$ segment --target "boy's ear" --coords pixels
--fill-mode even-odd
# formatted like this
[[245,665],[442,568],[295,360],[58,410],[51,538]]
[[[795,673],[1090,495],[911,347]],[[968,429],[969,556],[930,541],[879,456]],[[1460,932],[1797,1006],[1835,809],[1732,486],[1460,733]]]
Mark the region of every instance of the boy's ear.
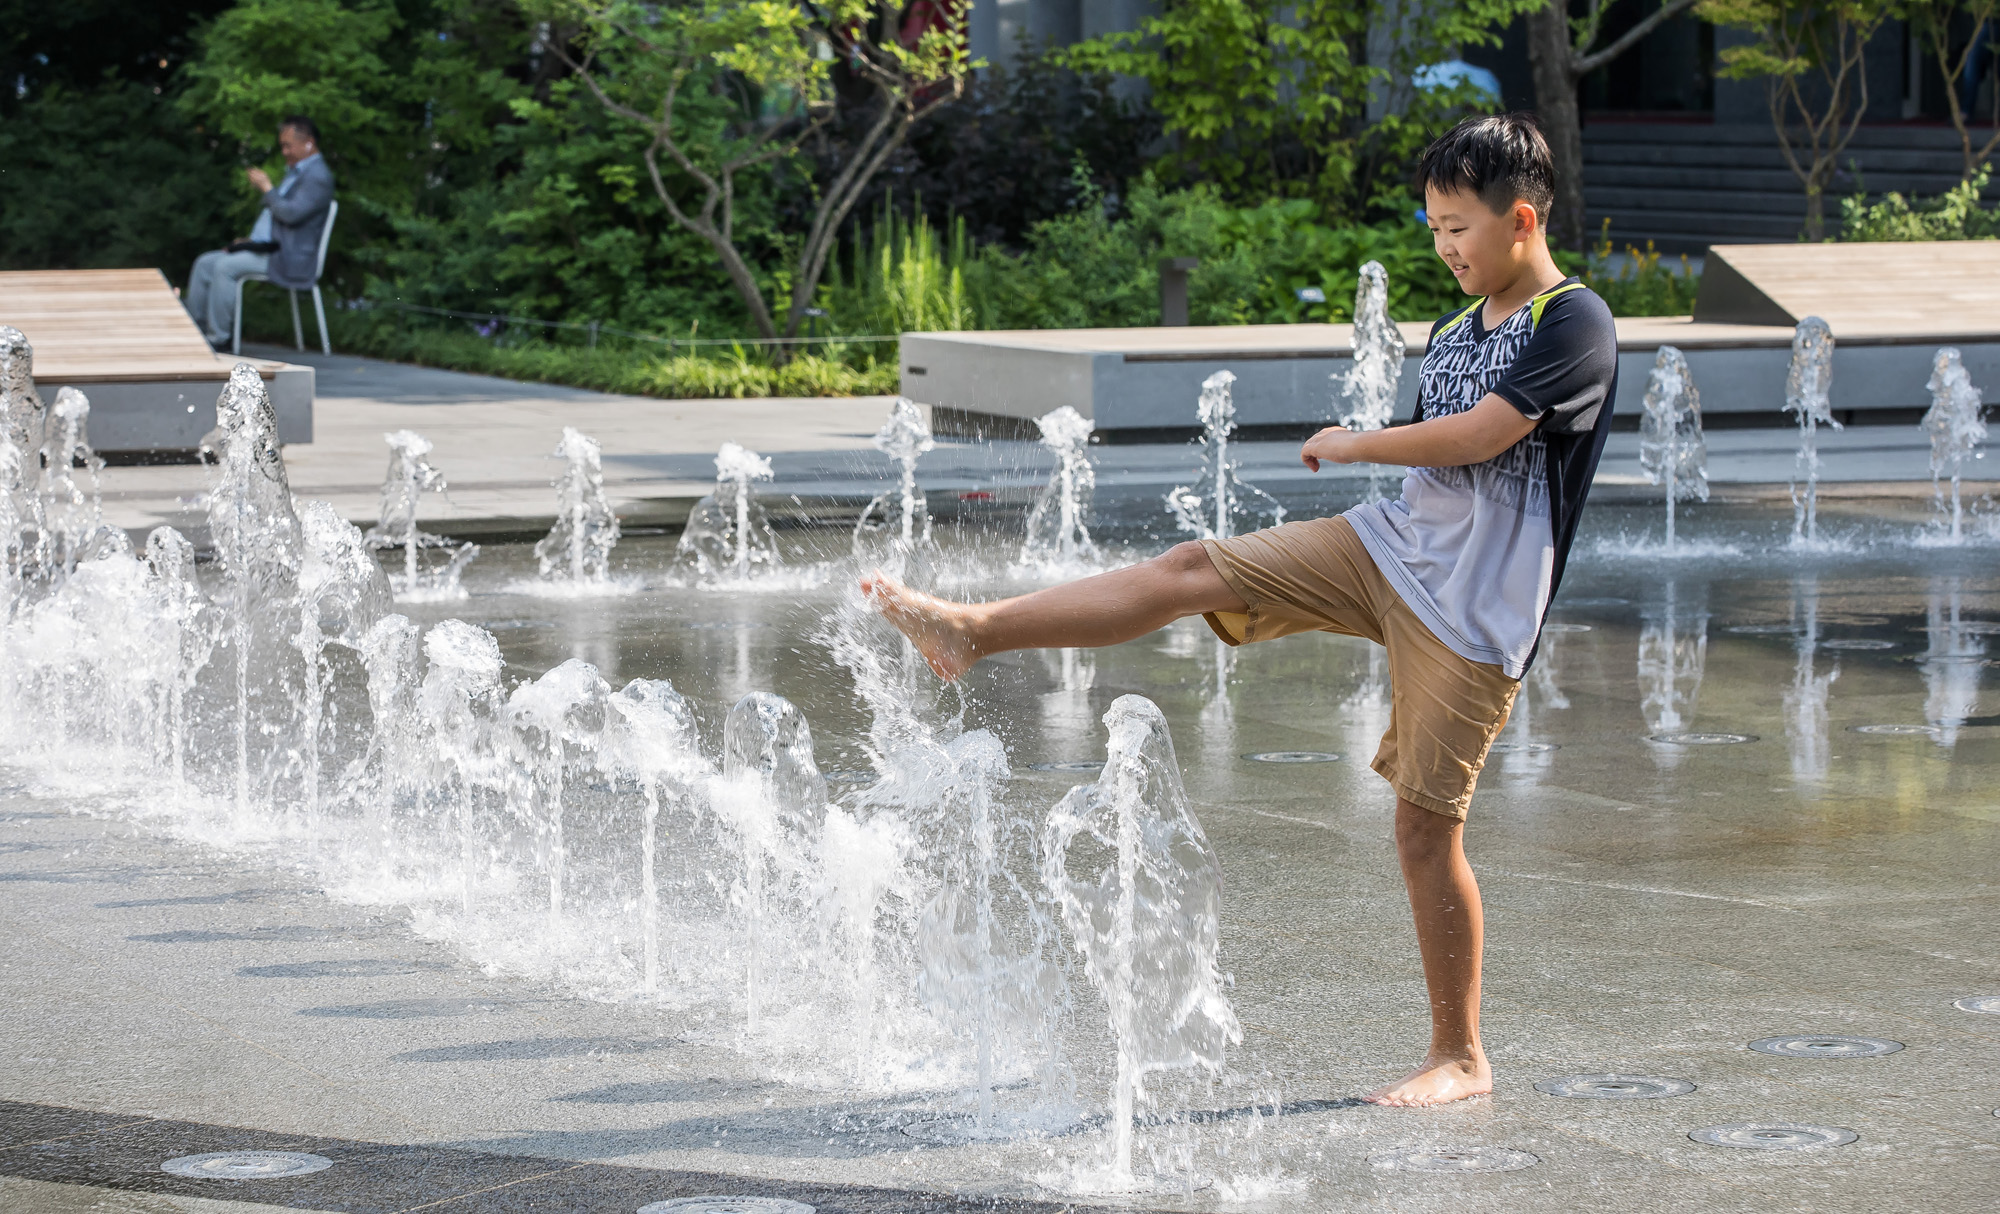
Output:
[[1540,234],[1542,227],[1538,213],[1532,204],[1524,200],[1517,200],[1512,209],[1516,240],[1521,241],[1529,240]]

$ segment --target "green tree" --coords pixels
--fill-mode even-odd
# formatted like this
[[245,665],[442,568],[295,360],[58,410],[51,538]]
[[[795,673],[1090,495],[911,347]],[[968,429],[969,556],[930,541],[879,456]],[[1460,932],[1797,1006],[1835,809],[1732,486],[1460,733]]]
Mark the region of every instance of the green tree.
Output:
[[1581,126],[1576,87],[1582,78],[1612,62],[1665,22],[1690,9],[1696,0],[1663,0],[1655,9],[1610,43],[1598,47],[1604,17],[1617,0],[1589,0],[1583,17],[1571,19],[1569,0],[1551,0],[1535,6],[1527,15],[1528,50],[1536,97],[1536,118],[1551,148],[1556,178],[1556,198],[1547,222],[1551,239],[1561,247],[1582,251],[1586,239]]
[[[480,179],[492,166],[493,132],[522,88],[503,68],[523,59],[528,30],[510,11],[476,0],[411,3],[407,13],[389,0],[242,0],[200,32],[200,55],[186,66],[185,111],[224,141],[243,163],[260,163],[277,176],[276,129],[285,116],[304,113],[320,127],[325,156],[336,174],[343,217],[333,252],[358,249],[377,257],[397,218],[448,207],[452,190]],[[238,220],[245,223],[256,211],[256,194],[239,179]]]
[[[1929,48],[1945,83],[1952,122],[1960,138],[1962,154],[1962,180],[1970,180],[2000,148],[2000,89],[1995,89],[1992,108],[1981,119],[1993,131],[1975,151],[1970,120],[1955,83],[1964,79],[1968,67],[1983,45],[1990,51],[2000,34],[2000,0],[1905,0],[1904,13],[1912,34]],[[1961,13],[1971,22],[1972,34],[1962,46],[1953,46],[1954,17]]]
[[[641,158],[650,185],[674,222],[709,243],[761,337],[795,336],[807,314],[844,222],[874,176],[921,118],[960,96],[974,63],[964,52],[966,4],[938,6],[944,22],[906,37],[902,7],[887,0],[834,0],[811,7],[772,0],[683,0],[677,3],[643,3],[638,0],[523,0],[532,14],[579,27],[572,46],[558,39],[553,48],[607,109],[649,137]],[[831,181],[826,183],[784,269],[785,316],[780,326],[737,236],[738,178],[793,161],[804,141],[831,124],[836,114],[836,65],[871,98],[875,115]]]
[[[1406,189],[1400,173],[1425,142],[1478,95],[1468,89],[1412,89],[1407,84],[1421,66],[1454,57],[1461,46],[1495,44],[1498,29],[1536,0],[1453,0],[1419,7],[1396,0],[1168,0],[1163,11],[1131,31],[1108,34],[1070,47],[1065,60],[1080,71],[1117,73],[1145,80],[1173,145],[1161,167],[1171,178],[1215,181],[1230,200],[1253,202],[1272,197],[1308,197],[1335,214],[1357,216],[1372,206],[1400,208]],[[1371,123],[1369,106],[1381,96],[1399,101]],[[1375,40],[1377,61],[1369,62],[1370,31],[1394,31]]]
[[1805,237],[1814,242],[1825,238],[1825,194],[1846,146],[1868,110],[1868,84],[1863,62],[1866,45],[1883,24],[1900,12],[1900,0],[1699,0],[1695,12],[1713,24],[1748,31],[1753,41],[1720,51],[1721,75],[1735,79],[1765,79],[1770,114],[1785,161],[1805,190]]

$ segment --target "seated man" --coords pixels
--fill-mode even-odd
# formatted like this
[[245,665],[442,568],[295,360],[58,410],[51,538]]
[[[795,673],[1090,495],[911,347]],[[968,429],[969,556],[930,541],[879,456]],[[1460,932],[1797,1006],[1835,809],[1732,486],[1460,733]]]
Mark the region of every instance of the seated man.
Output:
[[215,350],[226,350],[231,343],[238,281],[254,275],[266,275],[276,285],[301,290],[312,287],[318,264],[318,251],[328,207],[334,195],[334,178],[318,150],[316,125],[308,118],[296,116],[285,119],[279,130],[279,147],[289,169],[275,187],[262,167],[247,170],[248,180],[263,193],[263,209],[249,238],[201,255],[193,264],[182,302]]

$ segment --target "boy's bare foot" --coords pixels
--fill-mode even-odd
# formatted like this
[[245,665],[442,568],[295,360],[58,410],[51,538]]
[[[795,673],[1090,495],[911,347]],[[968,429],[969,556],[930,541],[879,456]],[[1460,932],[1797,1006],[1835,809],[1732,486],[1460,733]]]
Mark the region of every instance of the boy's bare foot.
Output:
[[1492,1092],[1491,1068],[1483,1056],[1472,1059],[1427,1057],[1422,1067],[1403,1079],[1369,1093],[1364,1099],[1377,1104],[1401,1107],[1425,1107],[1447,1103]]
[[886,619],[910,640],[938,676],[946,680],[956,680],[979,659],[970,638],[967,606],[942,600],[907,587],[878,569],[860,581],[861,591]]

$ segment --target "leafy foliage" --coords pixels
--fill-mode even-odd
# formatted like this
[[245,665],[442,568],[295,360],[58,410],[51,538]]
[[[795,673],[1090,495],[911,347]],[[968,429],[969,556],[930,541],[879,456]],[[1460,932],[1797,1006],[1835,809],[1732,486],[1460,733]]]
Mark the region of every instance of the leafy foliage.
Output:
[[1981,195],[1990,178],[1990,168],[1982,165],[1974,176],[1931,200],[1911,200],[1896,192],[1887,193],[1877,203],[1869,204],[1864,194],[1842,198],[1840,241],[1926,241],[1991,239],[2000,238],[2000,212],[1982,205]]
[[[1230,201],[1253,202],[1273,197],[1309,198],[1331,215],[1352,218],[1397,205],[1407,188],[1400,176],[1423,145],[1478,97],[1473,88],[1417,89],[1408,83],[1422,65],[1455,57],[1460,46],[1496,44],[1498,30],[1541,0],[1461,0],[1418,8],[1398,0],[1168,0],[1161,14],[1145,19],[1135,31],[1107,34],[1069,48],[1064,61],[1080,69],[1144,79],[1174,145],[1159,167],[1168,180],[1213,182]],[[1376,26],[1399,30],[1386,63],[1367,63],[1359,53]],[[1378,93],[1388,102],[1371,121],[1370,102]]]
[[1692,314],[1700,279],[1685,254],[1680,258],[1678,269],[1662,264],[1662,256],[1650,240],[1643,251],[1628,244],[1622,264],[1613,264],[1608,218],[1600,239],[1580,277],[1605,300],[1615,316],[1675,316]]

